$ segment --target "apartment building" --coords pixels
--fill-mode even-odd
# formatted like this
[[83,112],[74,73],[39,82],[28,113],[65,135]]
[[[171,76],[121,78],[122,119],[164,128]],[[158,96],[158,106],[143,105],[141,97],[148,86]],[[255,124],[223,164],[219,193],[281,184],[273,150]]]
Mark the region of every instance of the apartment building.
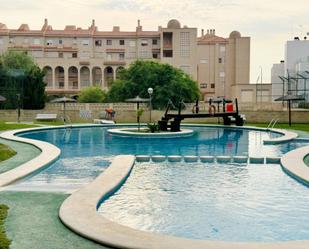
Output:
[[228,38],[218,37],[213,29],[208,30],[206,34],[202,33],[199,38],[197,28],[182,26],[179,21],[174,19],[169,21],[166,27],[158,27],[158,31],[144,31],[139,20],[135,31],[121,31],[119,26],[113,27],[112,31],[100,31],[93,20],[90,28],[84,29],[71,25],[65,26],[64,30],[54,30],[46,18],[41,30],[31,30],[27,24],[23,24],[17,29],[8,29],[5,24],[0,23],[0,53],[10,50],[23,51],[31,55],[39,66],[46,71],[45,80],[47,84],[47,94],[75,94],[83,88],[93,85],[108,89],[117,77],[119,70],[129,66],[134,60],[152,60],[169,64],[181,69],[198,82],[201,92],[205,98],[217,96],[224,96],[228,98],[236,97],[241,94],[242,85],[249,85],[250,51],[250,37],[244,37],[237,31],[233,31]]

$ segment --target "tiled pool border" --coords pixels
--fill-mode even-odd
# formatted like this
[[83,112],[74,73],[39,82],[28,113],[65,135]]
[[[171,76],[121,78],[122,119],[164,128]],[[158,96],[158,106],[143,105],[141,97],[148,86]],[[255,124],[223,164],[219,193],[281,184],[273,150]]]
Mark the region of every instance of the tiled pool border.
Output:
[[[104,218],[97,212],[97,208],[101,200],[114,193],[123,183],[129,175],[134,164],[135,156],[117,156],[110,167],[91,183],[73,194],[63,203],[59,212],[59,217],[69,228],[83,236],[102,244],[112,246],[118,248],[142,248],[146,249],[155,248],[207,248],[211,249],[220,248],[225,249],[229,248],[250,249],[258,248],[263,249],[279,248],[284,249],[296,248],[301,249],[309,248],[309,241],[295,241],[272,243],[245,243],[201,240],[194,240],[141,231],[121,225]],[[60,149],[53,145],[46,142],[14,136],[16,135],[25,132],[49,129],[60,129],[65,127],[59,126],[57,127],[44,127],[18,130],[8,131],[0,134],[2,138],[31,144],[39,148],[42,152],[40,155],[16,168],[0,175],[0,186],[4,186],[32,173],[37,170],[48,165],[59,157],[60,153]],[[309,154],[309,145],[290,152],[284,155],[281,159],[281,166],[288,174],[305,183],[309,183],[308,167],[304,164],[303,157]],[[298,136],[294,133],[276,129],[270,131],[279,133],[284,135],[279,139],[275,139],[272,143],[279,143],[291,140]],[[267,131],[267,129],[251,127],[234,127],[230,129],[246,129]],[[70,128],[92,127],[105,125],[75,125]],[[222,127],[224,126],[194,125],[189,124],[185,126],[206,127]],[[295,167],[295,161],[300,164]]]

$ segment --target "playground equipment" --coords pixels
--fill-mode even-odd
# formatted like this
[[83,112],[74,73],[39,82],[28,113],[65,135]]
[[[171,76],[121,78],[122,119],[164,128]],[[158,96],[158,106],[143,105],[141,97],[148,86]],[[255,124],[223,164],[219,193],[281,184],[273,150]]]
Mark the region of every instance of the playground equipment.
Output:
[[[186,113],[182,114],[181,112],[184,105],[183,101],[180,102],[178,106],[178,113],[174,114],[168,113],[174,105],[170,100],[168,103],[167,108],[164,115],[158,123],[161,131],[167,131],[170,127],[170,131],[180,131],[181,121],[187,118],[212,118],[216,117],[218,118],[223,117],[223,125],[230,125],[234,123],[238,126],[243,126],[245,119],[244,115],[239,114],[238,107],[238,102],[236,97],[234,104],[231,100],[227,100],[223,98],[221,99],[218,98],[214,99],[209,99],[209,108],[208,112],[203,113],[198,111],[198,112],[194,111],[194,113]],[[198,103],[197,101],[194,107],[195,110],[199,110]],[[220,112],[220,106],[222,103],[222,112]],[[217,102],[217,107],[213,104]],[[235,111],[234,109],[234,105],[235,103]]]

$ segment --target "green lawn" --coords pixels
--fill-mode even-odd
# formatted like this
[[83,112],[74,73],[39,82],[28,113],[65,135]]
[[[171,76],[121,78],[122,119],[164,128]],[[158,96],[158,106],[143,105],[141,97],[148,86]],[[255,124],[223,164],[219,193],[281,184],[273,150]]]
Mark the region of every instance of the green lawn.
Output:
[[308,167],[309,165],[309,155],[307,155],[304,159],[305,165],[306,163]]
[[7,237],[6,232],[4,226],[5,219],[7,218],[8,208],[6,205],[0,204],[0,249],[8,249],[10,244],[10,241]]
[[[287,129],[297,130],[309,132],[309,124],[292,124],[291,128],[288,123],[279,123],[277,124],[276,124],[274,128]],[[244,125],[249,126],[265,127],[266,128],[268,124],[264,123],[247,123]]]
[[37,125],[23,124],[6,124],[5,122],[1,121],[0,122],[0,131],[7,130],[19,129],[28,128],[37,127]]
[[3,161],[4,161],[10,158],[15,155],[16,155],[16,152],[8,146],[3,144],[0,144],[0,162]]
[[0,194],[0,202],[10,207],[5,224],[6,234],[11,241],[10,249],[26,249],[24,248],[38,249],[106,249],[107,247],[102,246],[82,237],[79,236],[64,226],[58,218],[58,210],[62,203],[68,196],[67,194],[58,193],[36,192],[24,192],[2,191]]

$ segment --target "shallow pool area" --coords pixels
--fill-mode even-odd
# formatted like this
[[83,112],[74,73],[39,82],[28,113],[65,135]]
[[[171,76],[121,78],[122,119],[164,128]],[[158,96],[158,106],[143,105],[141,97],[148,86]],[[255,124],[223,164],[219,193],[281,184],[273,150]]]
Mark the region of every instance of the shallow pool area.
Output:
[[137,163],[124,185],[113,195],[102,203],[98,210],[104,217],[123,225],[142,230],[195,239],[211,240],[263,242],[298,240],[309,240],[309,188],[297,182],[285,174],[278,165],[207,164],[199,163],[190,164],[186,163],[166,163]]

